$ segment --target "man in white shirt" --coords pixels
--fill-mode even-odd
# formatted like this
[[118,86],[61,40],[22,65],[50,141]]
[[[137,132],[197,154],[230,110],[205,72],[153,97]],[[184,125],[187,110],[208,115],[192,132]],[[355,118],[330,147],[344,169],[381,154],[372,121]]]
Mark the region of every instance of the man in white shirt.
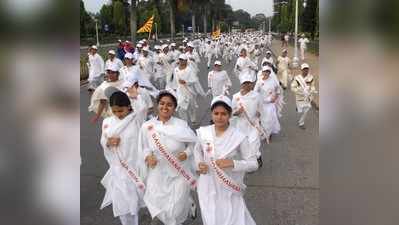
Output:
[[89,77],[88,79],[89,83],[88,92],[92,92],[102,83],[104,71],[104,62],[103,58],[97,53],[98,48],[94,45],[89,49],[88,62],[89,73]]
[[305,52],[307,48],[307,44],[310,42],[308,38],[306,38],[305,34],[302,34],[300,40],[299,38],[298,42],[300,45],[300,49],[301,59],[304,60],[305,60]]
[[113,50],[109,50],[108,53],[108,58],[105,64],[105,68],[109,68],[111,64],[114,64],[117,68],[121,69],[124,65],[122,61],[120,59],[116,57],[116,52]]

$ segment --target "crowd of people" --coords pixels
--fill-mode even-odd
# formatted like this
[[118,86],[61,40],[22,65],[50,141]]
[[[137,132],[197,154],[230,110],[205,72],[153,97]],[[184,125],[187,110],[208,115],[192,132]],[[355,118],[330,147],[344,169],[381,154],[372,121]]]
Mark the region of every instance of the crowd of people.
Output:
[[[313,96],[316,92],[315,83],[308,64],[304,62],[301,66],[301,74],[293,76],[291,63],[287,49],[282,49],[282,55],[275,59],[271,50],[272,35],[259,32],[223,34],[217,38],[195,38],[191,40],[185,39],[179,44],[166,40],[152,46],[146,38],[136,43],[118,41],[119,45],[116,50],[110,49],[105,64],[95,45],[89,48],[89,92],[91,96],[89,111],[95,113],[90,122],[95,123],[103,117],[101,143],[109,168],[101,182],[106,190],[101,209],[112,204],[114,216],[119,217],[123,225],[139,224],[138,211],[145,206],[153,218],[157,217],[165,225],[181,225],[189,216],[196,217],[196,206],[192,193],[197,192],[203,224],[209,225],[251,225],[256,224],[247,208],[243,197],[246,187],[244,183],[245,174],[256,171],[262,164],[262,142],[269,145],[272,136],[281,132],[280,121],[284,104],[284,93],[288,87],[295,93],[297,110],[301,114],[297,125],[305,130],[305,121]],[[212,95],[210,105],[211,124],[202,124],[198,117],[199,99]],[[234,63],[233,74],[228,74],[222,66]],[[239,90],[233,90],[232,79],[238,79],[240,84]],[[199,78],[207,75],[207,89],[202,86]],[[202,72],[200,64],[202,60],[207,66],[208,70]]]

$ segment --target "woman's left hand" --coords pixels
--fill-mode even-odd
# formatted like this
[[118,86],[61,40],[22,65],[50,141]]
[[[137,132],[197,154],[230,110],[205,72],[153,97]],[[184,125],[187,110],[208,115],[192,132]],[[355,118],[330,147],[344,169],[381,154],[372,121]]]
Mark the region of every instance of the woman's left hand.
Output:
[[229,167],[233,168],[234,167],[234,163],[233,160],[227,159],[218,159],[217,161],[216,159],[216,165],[220,168],[222,169],[227,168],[231,168]]

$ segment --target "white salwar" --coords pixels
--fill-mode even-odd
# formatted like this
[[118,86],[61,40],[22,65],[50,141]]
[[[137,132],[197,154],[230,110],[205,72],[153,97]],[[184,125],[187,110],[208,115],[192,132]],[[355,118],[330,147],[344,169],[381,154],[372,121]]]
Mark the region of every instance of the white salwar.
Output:
[[[122,80],[117,80],[119,81],[113,82],[103,81],[101,85],[96,88],[91,97],[90,104],[87,111],[97,113],[98,108],[102,99],[108,101],[108,99],[105,95],[105,89],[106,89],[111,86],[116,88],[122,90]],[[106,117],[112,116],[112,111],[108,103],[107,105],[102,112],[101,116],[105,118]]]
[[[177,118],[173,117],[165,123],[158,120],[158,118],[154,118],[144,123],[140,130],[139,141],[140,158],[141,162],[140,171],[146,178],[146,191],[144,195],[144,201],[153,219],[157,217],[166,225],[180,225],[186,220],[189,213],[191,204],[190,191],[190,186],[186,181],[167,161],[159,152],[151,138],[148,128],[151,125],[154,130],[159,134],[162,143],[170,153],[176,156],[180,152],[184,151],[188,156],[187,160],[181,162],[182,166],[187,170],[192,169],[192,150],[197,138],[192,130],[188,127],[187,122]],[[153,153],[158,161],[156,167],[152,169],[148,168],[145,164],[145,157]]]
[[280,86],[276,80],[269,76],[265,81],[260,77],[257,82],[254,89],[256,91],[261,95],[262,105],[260,113],[261,114],[260,121],[261,119],[261,124],[268,136],[272,134],[277,134],[281,129],[278,117],[279,117],[277,108],[276,103],[272,102],[271,101],[273,97],[277,97],[276,102],[277,102],[279,97],[280,91]]
[[215,97],[221,95],[228,95],[228,90],[232,85],[231,81],[226,71],[224,70],[220,71],[216,71],[214,70],[208,73],[208,86],[211,90],[213,97]]
[[[104,120],[102,126],[101,144],[104,150],[104,155],[110,167],[101,181],[101,182],[106,190],[104,198],[100,208],[102,209],[112,204],[114,217],[118,217],[119,216],[123,225],[138,225],[138,210],[145,205],[142,200],[143,194],[137,187],[134,181],[129,176],[126,169],[121,164],[120,160],[124,161],[130,169],[137,171],[137,167],[138,151],[137,147],[138,141],[138,131],[140,128],[140,120],[137,119],[137,114],[133,112],[121,120],[115,116],[109,117]],[[121,140],[119,146],[115,148],[107,147],[106,143],[109,137],[119,137]],[[125,223],[129,220],[129,224]]]
[[289,57],[287,56],[285,57],[279,56],[277,60],[278,62],[278,76],[279,80],[284,88],[287,88],[289,77],[290,76],[289,71],[289,65],[291,61]]
[[256,151],[256,156],[259,158],[261,154],[260,152],[261,140],[263,129],[260,125],[260,119],[257,115],[257,113],[261,113],[262,108],[260,96],[257,92],[251,91],[244,95],[239,92],[233,95],[232,101],[232,105],[233,113],[237,111],[240,107],[240,104],[242,104],[249,119],[256,127],[253,126],[248,120],[243,111],[238,117],[234,117],[234,126],[241,132],[248,136],[248,141],[253,147]]
[[[198,180],[198,184],[197,189],[202,219],[204,225],[256,225],[248,210],[243,197],[243,193],[239,192],[235,192],[229,189],[217,178],[215,173],[211,169],[209,164],[209,172],[206,174],[201,174]],[[196,131],[200,139],[195,148],[194,153],[196,168],[200,162],[207,162],[207,152],[203,146],[209,141],[213,142],[214,150],[213,156],[215,160],[220,159],[230,159],[234,161],[234,168],[223,169],[226,174],[237,183],[243,184],[244,177],[246,172],[255,171],[258,167],[255,151],[250,149],[252,147],[248,142],[247,136],[231,126],[227,129],[221,137],[216,137],[214,124],[209,126],[201,127]],[[205,140],[210,136],[212,140]]]

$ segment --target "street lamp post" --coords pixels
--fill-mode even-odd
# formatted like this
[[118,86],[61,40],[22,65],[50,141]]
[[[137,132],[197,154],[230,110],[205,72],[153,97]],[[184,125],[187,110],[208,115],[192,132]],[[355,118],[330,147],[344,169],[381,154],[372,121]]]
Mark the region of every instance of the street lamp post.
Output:
[[183,37],[184,39],[184,23],[182,26],[182,31]]
[[96,37],[97,43],[96,44],[99,48],[100,44],[99,42],[98,27],[98,21],[95,17],[94,19],[96,28]]
[[[295,19],[295,33],[294,42],[295,40],[294,47],[294,54],[293,63],[293,67],[298,67],[299,63],[297,43],[299,41],[297,40],[298,36],[298,22],[299,18],[298,11],[298,0],[296,0]],[[304,7],[306,7],[306,0],[305,0],[303,4]]]

